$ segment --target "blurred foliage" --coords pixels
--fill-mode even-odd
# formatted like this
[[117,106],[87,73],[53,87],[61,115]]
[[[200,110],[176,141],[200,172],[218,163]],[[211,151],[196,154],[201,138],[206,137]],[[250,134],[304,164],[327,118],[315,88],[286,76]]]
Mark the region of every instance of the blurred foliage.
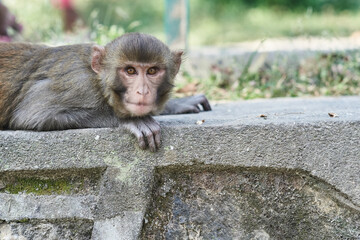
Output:
[[[197,83],[197,91],[202,92],[209,96],[214,100],[229,99],[244,99],[263,98],[286,97],[311,96],[327,96],[356,95],[360,95],[360,52],[341,54],[342,53],[321,54],[313,58],[308,59],[297,66],[291,66],[279,62],[275,62],[270,65],[266,64],[255,71],[249,71],[250,63],[243,66],[237,66],[234,62],[234,66],[224,66],[214,65],[211,70],[211,76],[207,79],[203,79]],[[182,76],[189,82],[197,81],[186,72]],[[239,68],[242,70],[239,77],[236,73]]]
[[45,42],[58,37],[62,32],[62,22],[60,12],[56,9],[50,4],[50,0],[35,0],[31,1],[19,0],[6,0],[8,1],[3,1],[6,5],[16,17],[20,23],[24,24],[24,31],[23,36],[26,40],[30,40],[35,42]]
[[[280,37],[313,36],[332,37],[347,36],[360,29],[360,15],[357,11],[360,5],[360,0],[345,0],[341,1],[329,0],[239,0],[190,0],[190,29],[189,42],[190,46],[203,45],[224,45],[242,41],[266,38]],[[86,37],[91,41],[95,41],[102,44],[125,32],[138,31],[154,35],[162,40],[165,39],[163,22],[164,0],[154,0],[145,2],[140,0],[125,0],[121,1],[113,0],[74,0],[75,5],[90,33],[86,36],[80,31],[82,36],[79,41],[83,41]],[[62,43],[67,40],[63,38],[61,15],[60,11],[53,6],[50,0],[3,0],[25,26],[24,38],[28,41],[39,42],[57,41]]]
[[[326,10],[330,8],[336,11],[350,10],[357,11],[360,7],[360,2],[357,0],[241,0],[248,6],[253,7],[257,6],[281,8],[287,10],[303,10],[311,8],[315,11],[321,11]],[[238,1],[234,0],[225,0],[226,2],[230,2],[234,3]]]
[[[349,36],[360,28],[360,16],[359,12],[355,11],[359,7],[347,8],[343,11],[334,8],[334,5],[321,4],[322,12],[314,11],[314,7],[304,4],[302,8],[295,9],[282,7],[277,7],[273,5],[266,7],[265,0],[262,4],[256,5],[248,4],[244,1],[227,0],[223,1],[208,0],[191,1],[190,36],[190,45],[225,45],[243,41],[258,39],[282,37],[312,36],[331,37]],[[357,5],[360,6],[360,1],[356,1]],[[327,1],[317,1],[323,3]],[[285,1],[290,3],[291,1]]]
[[123,29],[126,32],[130,32],[139,31],[148,33],[155,32],[160,35],[163,31],[163,26],[162,28],[164,5],[162,0],[154,0],[145,2],[141,0],[122,1],[114,0],[108,0],[104,1],[100,0],[84,0],[78,3],[78,8],[89,26],[91,27],[92,32],[97,31],[97,26],[101,25],[107,27],[116,26]]
[[356,0],[198,0],[199,4],[206,5],[210,5],[214,10],[218,10],[222,11],[230,5],[234,7],[239,7],[252,8],[256,7],[275,8],[290,11],[302,11],[311,8],[315,11],[322,11],[330,9],[328,8],[338,11],[348,10],[355,11],[359,10],[360,6],[360,1]]
[[[189,40],[190,46],[203,45],[222,45],[235,44],[240,41],[278,37],[315,36],[328,37],[348,36],[360,30],[360,1],[356,0],[223,0],[190,0],[190,31]],[[347,95],[360,94],[359,78],[360,74],[360,54],[331,54],[322,55],[290,68],[276,62],[271,65],[264,66],[256,71],[249,71],[251,59],[247,65],[215,66],[210,70],[212,76],[207,79],[197,80],[187,73],[183,73],[183,77],[188,85],[186,90],[178,88],[178,92],[203,92],[213,99],[229,99],[267,97],[338,95]],[[45,42],[53,44],[61,44],[91,41],[103,44],[126,32],[136,31],[148,33],[165,40],[163,22],[164,0],[143,1],[139,0],[75,0],[76,7],[85,23],[86,28],[80,25],[75,34],[63,34],[61,12],[53,6],[50,0],[2,0],[24,25],[24,34],[17,39],[35,42]],[[240,77],[235,74],[240,68],[241,72]]]

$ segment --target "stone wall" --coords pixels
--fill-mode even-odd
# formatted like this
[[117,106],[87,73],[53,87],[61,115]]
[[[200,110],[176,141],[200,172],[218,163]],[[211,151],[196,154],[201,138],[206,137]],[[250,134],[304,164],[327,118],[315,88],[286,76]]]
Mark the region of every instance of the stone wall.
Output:
[[[162,148],[156,153],[139,150],[134,138],[121,129],[86,129],[48,132],[0,131],[0,239],[217,239],[360,239],[360,97],[341,97],[343,98],[283,99],[245,101],[214,106],[213,112],[188,115],[164,116],[156,117],[162,126]],[[336,113],[339,117],[330,117],[327,113]],[[204,120],[203,124],[195,124],[200,120]]]

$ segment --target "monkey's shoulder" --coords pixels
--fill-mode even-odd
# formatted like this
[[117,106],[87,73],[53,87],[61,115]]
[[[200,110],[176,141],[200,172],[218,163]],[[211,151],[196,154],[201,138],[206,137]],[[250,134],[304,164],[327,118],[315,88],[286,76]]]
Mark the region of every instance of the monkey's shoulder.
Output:
[[49,47],[47,46],[42,44],[38,44],[22,42],[0,42],[0,49],[3,50],[18,50],[20,51],[26,49],[37,49]]
[[3,59],[7,61],[12,58],[20,58],[23,56],[30,56],[37,52],[47,48],[47,46],[43,45],[27,43],[4,43],[0,42],[0,60]]
[[47,51],[58,53],[57,52],[67,53],[65,52],[73,53],[78,55],[79,54],[91,55],[91,50],[94,45],[94,44],[89,43],[87,44],[79,44],[63,45],[59,46],[47,47]]
[[47,58],[51,57],[55,59],[60,58],[64,58],[68,56],[88,57],[91,56],[91,51],[93,44],[79,44],[56,46],[50,46],[41,44],[25,43],[4,43],[0,42],[0,58],[7,58],[15,56],[19,57],[19,56],[35,57],[40,60],[43,58]]

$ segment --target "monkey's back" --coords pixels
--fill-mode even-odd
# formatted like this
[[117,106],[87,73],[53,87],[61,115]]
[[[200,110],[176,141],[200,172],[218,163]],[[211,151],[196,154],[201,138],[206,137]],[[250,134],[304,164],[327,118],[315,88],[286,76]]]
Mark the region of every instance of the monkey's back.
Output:
[[21,87],[19,87],[20,83],[19,81],[23,64],[29,60],[34,52],[42,46],[38,46],[26,44],[0,43],[0,129],[4,127],[7,123],[9,119],[9,115],[11,110],[16,104],[20,99],[17,98]]
[[71,101],[66,98],[66,91],[76,92],[80,93],[85,84],[93,84],[89,81],[81,82],[85,79],[91,80],[93,74],[90,67],[91,49],[92,45],[88,44],[53,47],[39,45],[20,43],[0,43],[0,129],[7,127],[12,114],[20,102],[27,96],[30,89],[39,82],[45,80],[50,82],[49,86],[50,90],[56,94],[64,95],[64,101]]

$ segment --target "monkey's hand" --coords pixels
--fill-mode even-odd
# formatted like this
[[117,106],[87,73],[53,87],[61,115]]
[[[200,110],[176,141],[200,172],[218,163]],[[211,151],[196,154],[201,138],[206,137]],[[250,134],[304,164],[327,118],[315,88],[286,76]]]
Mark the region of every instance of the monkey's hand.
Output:
[[154,152],[160,147],[161,140],[160,126],[158,122],[152,117],[150,116],[145,116],[147,117],[132,118],[124,120],[123,119],[122,126],[123,126],[134,135],[138,139],[139,145],[141,149],[147,149],[147,145],[153,153]]
[[166,105],[164,111],[160,114],[163,115],[179,114],[192,113],[199,113],[201,110],[200,105],[204,111],[211,111],[211,107],[209,102],[205,96],[206,95],[194,95],[196,96],[184,97],[186,98],[173,99],[169,100]]

